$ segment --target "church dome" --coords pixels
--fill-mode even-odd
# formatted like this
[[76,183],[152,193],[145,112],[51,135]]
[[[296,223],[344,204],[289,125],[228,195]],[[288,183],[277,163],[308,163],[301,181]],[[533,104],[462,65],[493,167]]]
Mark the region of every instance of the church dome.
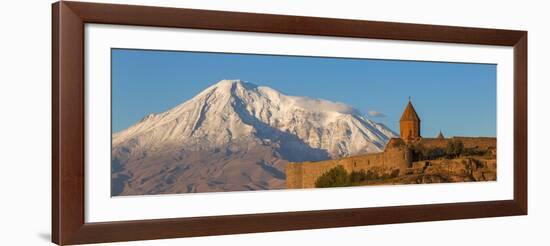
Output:
[[400,121],[420,121],[420,119],[415,110],[411,102],[409,101],[400,119]]
[[440,130],[438,136],[437,134],[437,139],[444,139],[444,136]]

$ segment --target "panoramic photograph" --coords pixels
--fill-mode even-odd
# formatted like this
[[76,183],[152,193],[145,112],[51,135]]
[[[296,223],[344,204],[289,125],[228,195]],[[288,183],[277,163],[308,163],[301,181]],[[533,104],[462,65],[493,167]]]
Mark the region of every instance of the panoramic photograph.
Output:
[[111,49],[111,196],[119,196],[319,188],[496,181],[496,64],[485,64],[277,55],[150,50],[128,49]]

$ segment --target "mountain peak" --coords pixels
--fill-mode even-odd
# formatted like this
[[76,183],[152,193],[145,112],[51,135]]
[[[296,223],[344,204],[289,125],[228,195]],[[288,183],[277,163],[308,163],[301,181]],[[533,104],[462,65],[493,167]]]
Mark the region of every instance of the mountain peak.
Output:
[[258,87],[256,86],[239,79],[224,79],[219,81],[212,86],[214,88],[226,88],[230,89],[234,87],[235,86],[240,86],[251,85],[255,87]]
[[223,86],[237,84],[242,83],[242,80],[238,79],[225,79],[221,80],[214,85],[220,86]]
[[246,82],[240,79],[223,79],[214,84],[207,89],[202,92],[208,94],[208,93],[213,91],[217,91],[228,95],[232,94],[231,92],[237,89],[238,90],[252,90],[256,88],[258,88],[258,86],[254,84]]

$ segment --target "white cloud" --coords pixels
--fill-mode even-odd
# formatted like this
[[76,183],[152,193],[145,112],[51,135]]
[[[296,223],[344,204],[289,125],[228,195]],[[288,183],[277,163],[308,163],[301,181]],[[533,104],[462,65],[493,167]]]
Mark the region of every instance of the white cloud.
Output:
[[357,110],[351,106],[343,103],[335,102],[330,101],[321,99],[316,99],[305,97],[292,97],[296,105],[305,109],[321,112],[337,112],[347,114],[360,114]]
[[372,117],[386,117],[386,115],[382,113],[377,111],[371,110],[370,112],[369,110],[367,114]]

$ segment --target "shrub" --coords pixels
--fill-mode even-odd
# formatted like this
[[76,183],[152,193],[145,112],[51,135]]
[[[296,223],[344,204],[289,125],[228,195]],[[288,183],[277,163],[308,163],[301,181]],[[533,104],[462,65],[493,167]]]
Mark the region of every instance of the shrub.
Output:
[[400,172],[400,170],[398,169],[393,170],[391,173],[387,173],[381,174],[383,175],[378,178],[382,180],[390,179],[398,177],[398,176]]
[[340,165],[338,165],[325,173],[318,178],[315,183],[315,187],[319,188],[332,187],[339,187],[350,186],[350,177],[344,167]]
[[425,154],[427,150],[422,144],[418,143],[417,144],[411,145],[410,148],[412,152],[414,161],[424,160],[425,158]]
[[363,169],[359,171],[352,171],[349,176],[350,176],[350,182],[353,183],[359,183],[368,180],[367,177],[367,173]]
[[462,142],[461,141],[452,139],[447,143],[446,150],[447,158],[451,158],[449,159],[455,158],[459,156],[463,153],[464,149],[464,146]]
[[436,147],[434,148],[429,148],[420,143],[416,143],[418,144],[415,144],[410,147],[412,151],[414,161],[428,160],[432,160],[447,156],[446,155],[446,151],[444,149]]
[[485,150],[477,148],[465,148],[462,153],[462,155],[469,156],[482,156],[487,154],[488,150]]
[[392,171],[390,175],[391,178],[394,178],[399,176],[400,170],[398,169],[396,169]]
[[349,175],[342,165],[339,165],[329,170],[319,177],[315,182],[315,188],[340,187],[361,185],[365,181],[377,180],[381,180],[394,178],[399,176],[400,170],[398,169],[393,170],[391,173],[385,173],[381,175],[370,170],[366,172],[363,169],[359,171],[352,171]]
[[441,148],[436,148],[438,147],[431,149],[428,150],[426,154],[427,160],[432,160],[440,158],[445,156],[446,154],[445,150]]
[[378,174],[373,172],[370,170],[369,170],[366,175],[366,179],[369,180],[375,180],[380,178]]

